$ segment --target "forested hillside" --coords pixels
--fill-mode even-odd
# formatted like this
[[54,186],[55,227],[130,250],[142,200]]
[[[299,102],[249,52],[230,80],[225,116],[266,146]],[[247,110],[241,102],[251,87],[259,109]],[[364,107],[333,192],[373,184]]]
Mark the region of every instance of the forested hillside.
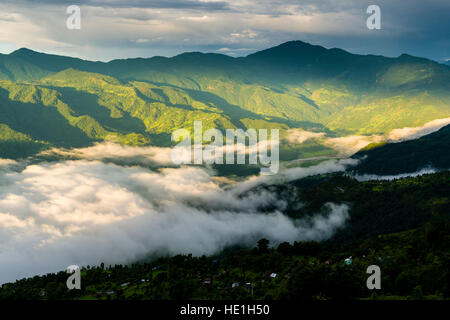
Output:
[[[300,209],[288,209],[291,216],[303,217],[318,208],[325,202],[348,203],[351,207],[350,218],[346,226],[327,242],[302,242],[274,244],[262,239],[254,249],[242,248],[232,248],[213,256],[192,257],[192,255],[181,255],[125,265],[84,266],[81,272],[82,290],[67,291],[66,284],[67,274],[63,272],[30,278],[3,285],[0,290],[0,299],[131,299],[135,300],[174,299],[285,299],[303,300],[382,299],[448,299],[450,294],[449,288],[450,210],[450,173],[446,171],[432,175],[382,182],[375,181],[361,182],[342,176],[319,176],[277,187],[280,195],[286,194],[286,188],[299,196],[306,205]],[[366,286],[368,265],[378,265],[381,270],[381,290],[368,290]]]
[[[173,130],[192,126],[193,120],[202,120],[205,128],[279,128],[283,139],[290,127],[325,133],[330,137],[358,134],[384,134],[395,128],[420,126],[432,120],[450,117],[450,69],[446,66],[426,59],[403,55],[397,58],[368,55],[357,55],[338,49],[328,49],[298,41],[292,41],[245,57],[235,58],[218,54],[186,53],[170,58],[159,57],[118,60],[105,63],[39,53],[28,49],[20,49],[8,55],[0,55],[0,122],[4,128],[0,137],[2,157],[26,156],[51,146],[74,147],[107,140],[136,145],[168,145]],[[305,151],[301,156],[333,155],[334,151],[318,143],[313,152]],[[20,151],[10,151],[10,146],[15,144]]]

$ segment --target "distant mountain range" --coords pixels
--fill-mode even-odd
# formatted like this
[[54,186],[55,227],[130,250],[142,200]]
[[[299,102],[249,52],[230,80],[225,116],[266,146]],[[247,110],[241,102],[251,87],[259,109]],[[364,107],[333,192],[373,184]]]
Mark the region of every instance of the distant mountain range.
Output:
[[[450,116],[450,67],[432,61],[404,54],[397,58],[369,55],[355,55],[340,49],[328,49],[299,41],[293,41],[240,58],[234,58],[220,54],[186,53],[170,58],[161,57],[115,60],[105,63],[40,53],[27,49],[20,49],[8,55],[0,55],[0,157],[16,157],[27,156],[50,146],[65,147],[84,146],[96,141],[110,140],[135,145],[169,145],[171,132],[178,128],[191,127],[194,120],[203,120],[204,128],[280,128],[282,139],[289,128],[302,128],[307,130],[325,132],[330,136],[340,136],[354,134],[384,134],[395,128],[420,126],[429,121]],[[334,154],[332,149],[311,142],[299,147],[285,145],[285,149],[294,148],[302,157]]]

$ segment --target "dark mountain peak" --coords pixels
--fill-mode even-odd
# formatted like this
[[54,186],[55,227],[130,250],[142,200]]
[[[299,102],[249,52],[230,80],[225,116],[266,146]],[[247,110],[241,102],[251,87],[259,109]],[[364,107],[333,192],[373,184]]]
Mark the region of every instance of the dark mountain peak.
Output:
[[203,58],[207,57],[211,58],[228,59],[233,59],[235,58],[219,53],[207,53],[195,51],[193,52],[185,52],[175,56],[173,58],[179,59],[192,58]]
[[301,54],[309,54],[316,53],[320,51],[326,51],[325,48],[317,45],[313,45],[299,40],[289,41],[281,44],[277,46],[273,47],[248,55],[249,58],[261,57],[272,56],[291,56]]
[[16,56],[27,56],[39,54],[40,53],[27,48],[21,48],[19,49],[14,51],[9,55]]
[[206,67],[206,66],[214,68],[228,68],[229,64],[233,62],[234,58],[230,57],[226,55],[215,53],[189,52],[186,52],[173,57],[170,59],[172,64],[173,63],[178,65],[182,65],[187,67],[192,66],[198,67],[199,66]]
[[405,53],[402,53],[398,58],[400,61],[405,62],[414,62],[419,63],[430,62],[432,61],[426,58],[413,56]]
[[358,55],[354,55],[343,50],[335,48],[331,49],[297,40],[286,42],[274,47],[261,51],[257,52],[246,57],[247,61],[256,68],[262,70],[268,70],[268,68],[290,74],[295,77],[302,73],[311,77],[333,77],[340,74],[349,68],[354,61],[354,57],[359,57]]
[[318,63],[319,62],[327,64],[334,63],[339,64],[353,55],[344,50],[336,48],[328,49],[322,46],[310,44],[299,40],[282,43],[283,44],[252,54],[246,57],[251,60],[262,61],[284,65],[308,64]]
[[92,61],[84,60],[79,58],[61,55],[56,54],[46,53],[36,51],[26,48],[21,48],[17,50],[16,50],[9,54],[12,56],[26,58],[41,59],[59,61],[57,62],[64,61],[79,61],[90,62]]
[[[288,41],[277,46],[272,48],[296,49],[294,48],[303,48],[320,47],[320,46],[311,44],[300,40],[291,40],[293,41]],[[270,51],[270,48],[269,49]]]
[[52,72],[57,72],[61,71],[65,69],[72,68],[81,70],[86,71],[90,71],[89,66],[97,65],[97,62],[93,62],[77,58],[60,55],[39,52],[26,48],[21,48],[11,53],[10,56],[21,59],[21,60],[36,66],[44,70]]
[[179,57],[196,56],[200,56],[205,54],[199,51],[192,51],[190,52],[184,52],[173,57]]

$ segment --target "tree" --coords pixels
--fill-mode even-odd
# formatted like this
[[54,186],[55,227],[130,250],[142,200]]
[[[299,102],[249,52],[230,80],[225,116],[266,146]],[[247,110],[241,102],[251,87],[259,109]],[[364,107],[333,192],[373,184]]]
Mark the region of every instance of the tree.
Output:
[[293,253],[292,252],[292,246],[287,242],[283,242],[278,246],[277,251],[281,253],[281,254],[285,254],[285,255]]
[[258,246],[258,251],[262,252],[263,253],[268,252],[269,240],[268,240],[264,238],[262,239],[261,239],[257,242]]
[[415,287],[413,291],[412,298],[415,300],[423,300],[424,298],[422,290],[422,287],[419,285]]
[[292,276],[288,281],[285,296],[281,297],[293,300],[309,301],[314,299],[314,297],[320,293],[320,289],[322,286],[321,279],[322,275],[319,270],[313,267],[308,263],[302,263],[297,266],[294,270]]

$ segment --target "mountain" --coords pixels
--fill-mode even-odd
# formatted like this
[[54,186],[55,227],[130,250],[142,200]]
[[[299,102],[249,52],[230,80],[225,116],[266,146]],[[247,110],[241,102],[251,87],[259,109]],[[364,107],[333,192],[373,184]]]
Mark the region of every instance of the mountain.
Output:
[[32,79],[39,79],[49,74],[49,72],[44,70],[37,66],[21,59],[13,56],[12,54],[8,55],[0,54],[0,79],[4,80],[21,81],[26,81]]
[[450,169],[450,125],[442,128],[438,131],[420,138],[420,139],[395,143],[384,144],[378,147],[376,145],[360,151],[352,157],[361,159],[362,163],[355,168],[355,172],[362,173],[385,175],[393,175],[406,172],[415,172],[427,167],[444,170]]
[[[337,48],[329,49],[299,41],[292,41],[244,57],[234,58],[225,55],[195,52],[185,53],[169,58],[161,57],[114,60],[106,63],[35,52],[24,48],[7,55],[0,55],[0,122],[9,134],[0,134],[1,144],[21,143],[32,144],[33,148],[24,148],[23,156],[31,154],[37,149],[53,146],[82,146],[97,141],[111,140],[134,145],[170,145],[170,133],[177,128],[191,127],[194,120],[203,120],[204,128],[279,128],[284,139],[290,127],[325,133],[334,137],[348,135],[383,134],[397,128],[421,126],[427,122],[450,116],[450,69],[444,65],[425,59],[404,54],[396,58],[368,55],[356,55]],[[285,144],[285,151],[292,157],[336,154],[334,150],[311,141],[301,146]],[[18,157],[2,149],[0,157]]]

